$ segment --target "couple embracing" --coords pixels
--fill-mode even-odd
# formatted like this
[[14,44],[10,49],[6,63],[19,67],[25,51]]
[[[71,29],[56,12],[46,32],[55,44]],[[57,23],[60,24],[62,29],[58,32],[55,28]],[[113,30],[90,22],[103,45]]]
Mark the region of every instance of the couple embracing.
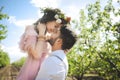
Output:
[[43,15],[37,22],[32,25],[27,26],[24,33],[21,38],[20,43],[20,49],[28,54],[27,58],[19,73],[17,77],[17,80],[65,80],[66,77],[68,72],[68,63],[66,55],[69,49],[71,49],[74,44],[75,44],[76,40],[76,35],[67,27],[70,27],[70,18],[65,16],[59,9],[44,8],[46,9],[42,9]]

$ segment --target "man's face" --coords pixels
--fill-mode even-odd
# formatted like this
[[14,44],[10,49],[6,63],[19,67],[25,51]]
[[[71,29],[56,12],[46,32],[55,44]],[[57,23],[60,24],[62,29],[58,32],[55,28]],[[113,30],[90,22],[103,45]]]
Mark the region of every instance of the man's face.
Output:
[[47,32],[48,33],[45,35],[49,37],[47,41],[51,44],[52,47],[55,41],[56,41],[60,34],[59,27],[60,29],[60,24],[59,24],[55,21],[51,21],[46,24],[47,28]]

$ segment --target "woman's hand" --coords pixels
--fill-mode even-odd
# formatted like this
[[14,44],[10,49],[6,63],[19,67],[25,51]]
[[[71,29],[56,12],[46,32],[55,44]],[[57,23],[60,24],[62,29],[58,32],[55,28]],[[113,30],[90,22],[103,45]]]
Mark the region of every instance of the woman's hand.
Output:
[[37,27],[39,32],[39,36],[45,36],[46,26],[45,24],[39,23],[38,23]]

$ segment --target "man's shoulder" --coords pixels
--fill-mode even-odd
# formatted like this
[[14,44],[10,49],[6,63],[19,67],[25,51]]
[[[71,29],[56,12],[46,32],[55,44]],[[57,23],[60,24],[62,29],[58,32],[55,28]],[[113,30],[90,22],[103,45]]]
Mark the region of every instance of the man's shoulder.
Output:
[[53,64],[58,64],[62,63],[63,60],[58,56],[54,55],[50,55],[45,61],[47,63],[52,64],[55,63]]
[[56,65],[61,65],[62,66],[64,62],[68,61],[67,60],[66,56],[63,50],[55,50],[57,51],[53,51],[44,61],[44,65],[52,65],[50,66],[54,65],[58,66]]

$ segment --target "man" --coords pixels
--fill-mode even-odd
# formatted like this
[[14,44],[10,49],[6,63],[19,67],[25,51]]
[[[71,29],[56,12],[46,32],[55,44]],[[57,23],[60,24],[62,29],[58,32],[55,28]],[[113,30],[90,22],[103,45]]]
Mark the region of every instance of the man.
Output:
[[46,60],[45,59],[41,65],[41,67],[36,78],[36,80],[65,80],[66,75],[67,77],[68,67],[68,63],[65,51],[70,49],[74,45],[76,41],[76,37],[73,33],[73,32],[69,30],[66,26],[61,26],[60,30],[57,31],[52,34],[50,39],[48,41],[52,46],[52,52]]

